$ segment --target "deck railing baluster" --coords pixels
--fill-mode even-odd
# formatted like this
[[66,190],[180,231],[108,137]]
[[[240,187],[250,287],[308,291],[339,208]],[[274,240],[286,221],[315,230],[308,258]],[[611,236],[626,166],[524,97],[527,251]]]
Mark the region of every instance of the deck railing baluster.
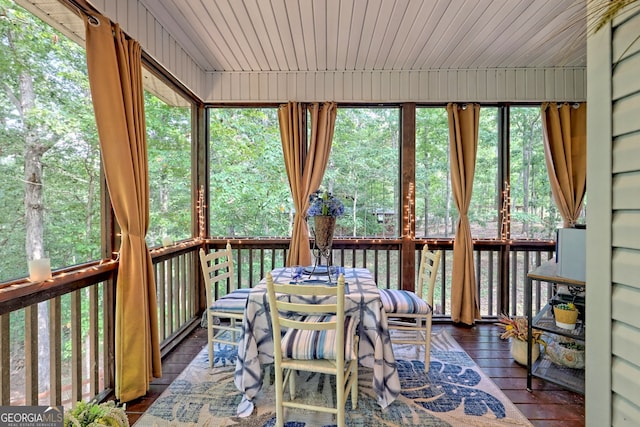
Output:
[[82,367],[82,311],[80,290],[70,293],[71,303],[71,391],[71,400],[75,402],[82,399],[83,392],[82,387],[83,382]]
[[10,345],[11,341],[10,318],[11,313],[8,313],[0,315],[0,406],[9,406],[10,402],[10,392],[11,388],[10,379]]
[[37,396],[38,392],[38,329],[37,306],[35,304],[25,308],[25,336],[24,349],[25,383],[25,399],[26,405],[38,405],[38,400]]
[[[107,393],[113,386],[113,298],[111,288],[115,282],[117,263],[108,262],[89,268],[68,269],[62,276],[66,289],[56,285],[56,271],[52,285],[34,295],[19,293],[21,300],[8,300],[1,292],[14,291],[11,284],[0,284],[0,405],[33,404],[70,405],[77,400],[84,400]],[[222,248],[228,239],[199,240],[195,239],[152,251],[157,294],[161,351],[166,353],[194,328],[198,327],[204,304],[201,297],[198,251],[200,247]],[[509,314],[523,314],[523,292],[527,271],[553,255],[553,242],[532,243],[477,242],[474,250],[477,286],[482,298],[482,316],[489,320],[497,314],[501,292],[509,292]],[[334,239],[334,264],[352,267],[369,267],[381,288],[401,288],[402,273],[399,255],[403,245],[400,240]],[[235,252],[237,284],[243,287],[254,287],[266,272],[285,265],[289,239],[229,239]],[[450,312],[452,241],[429,241],[430,247],[443,250],[435,297],[437,319],[448,319]],[[47,391],[38,389],[38,302],[47,302],[49,311],[50,369],[50,383]],[[537,283],[533,302],[539,309],[554,289]],[[501,278],[503,273],[496,267],[498,258],[494,252],[503,253],[506,247],[508,252],[507,281]],[[24,359],[24,366],[16,366],[13,357]],[[16,382],[20,375],[21,390],[17,390],[12,381]],[[422,249],[422,242],[416,241],[416,254]],[[83,316],[88,312],[88,325],[83,326]],[[16,323],[25,329],[18,332],[13,328]],[[17,338],[22,341],[13,345]]]

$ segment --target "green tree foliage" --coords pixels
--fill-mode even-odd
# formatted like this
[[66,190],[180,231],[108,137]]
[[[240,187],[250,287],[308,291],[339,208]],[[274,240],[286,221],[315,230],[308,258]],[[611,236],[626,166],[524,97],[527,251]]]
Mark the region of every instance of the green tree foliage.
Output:
[[472,225],[472,235],[476,238],[497,238],[500,228],[498,224],[498,197],[501,190],[501,185],[498,173],[498,151],[499,147],[498,138],[498,109],[494,107],[481,107],[480,116],[477,154],[471,203],[469,209],[469,220]]
[[539,107],[510,107],[510,159],[511,185],[510,189],[511,207],[511,238],[533,238],[554,239],[556,229],[563,223],[553,200],[544,155],[542,123]]
[[[348,237],[365,236],[379,236],[394,237],[398,236],[399,164],[399,108],[338,108],[331,154],[323,182],[323,186],[341,199],[345,205],[345,216],[337,222],[336,235]],[[379,212],[386,219],[382,222],[377,222]]]
[[191,186],[191,108],[170,105],[149,92],[145,92],[145,111],[149,168],[150,206],[150,224],[147,236],[147,242],[150,247],[161,245],[161,240],[165,235],[175,241],[191,237],[191,216],[193,212]]
[[[41,203],[34,208],[42,210],[41,221],[42,233],[26,239],[26,248],[39,244],[51,259],[53,269],[100,257],[99,196],[100,192],[98,143],[86,74],[86,63],[83,49],[9,0],[0,0],[0,72],[3,77],[0,92],[2,130],[0,144],[0,244],[0,281],[26,275],[26,265],[25,240],[27,226],[24,199],[29,181],[24,178],[25,166],[41,171],[41,180],[35,184],[41,195]],[[32,242],[33,237],[42,242]]]
[[208,205],[210,220],[210,233],[214,236],[290,236],[290,225],[293,212],[292,202],[284,165],[277,113],[275,108],[222,108],[210,110],[210,147],[209,168],[211,180],[210,197]]
[[[293,213],[293,205],[283,159],[277,112],[275,108],[219,108],[211,110],[210,135],[210,158],[211,194],[209,205],[211,234],[215,236],[290,236]],[[322,186],[331,191],[345,203],[345,216],[340,218],[336,231],[337,236],[396,236],[398,218],[399,108],[338,108],[332,150]],[[389,213],[389,223],[377,223],[376,211]]]
[[415,195],[416,235],[428,237],[445,236],[452,234],[455,212],[452,212],[452,204],[450,184],[449,159],[449,134],[447,113],[444,107],[416,109],[416,164]]

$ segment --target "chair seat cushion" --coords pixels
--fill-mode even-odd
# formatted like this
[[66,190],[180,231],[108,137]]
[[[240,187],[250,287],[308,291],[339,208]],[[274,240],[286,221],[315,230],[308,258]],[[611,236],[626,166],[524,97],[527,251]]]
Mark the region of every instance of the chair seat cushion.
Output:
[[380,295],[385,312],[399,314],[429,314],[432,310],[431,306],[421,298],[420,298],[412,291],[388,289],[380,289]]
[[[325,359],[336,360],[336,350],[335,346],[336,336],[336,330],[308,330],[288,329],[281,341],[283,357],[301,360]],[[345,317],[345,361],[354,360],[358,357],[355,353],[354,342],[356,334],[356,330],[359,320],[351,316]],[[335,321],[336,315],[315,315],[303,317],[303,320],[309,322],[318,322]]]
[[240,313],[244,311],[251,289],[247,288],[242,288],[233,291],[217,300],[211,305],[210,310],[219,312]]

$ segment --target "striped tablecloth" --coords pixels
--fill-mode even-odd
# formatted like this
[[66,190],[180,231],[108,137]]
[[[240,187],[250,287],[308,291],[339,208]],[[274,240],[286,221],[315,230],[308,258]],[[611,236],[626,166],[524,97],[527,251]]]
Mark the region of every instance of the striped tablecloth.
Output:
[[[373,388],[377,394],[379,406],[385,408],[394,401],[400,392],[400,384],[389,333],[386,314],[382,308],[379,292],[369,270],[362,268],[345,268],[344,273],[349,295],[345,295],[345,311],[347,315],[360,317],[359,330],[359,364],[373,369]],[[246,306],[243,326],[244,330],[242,341],[239,346],[235,374],[235,383],[239,390],[246,394],[238,409],[238,416],[249,416],[253,409],[252,400],[260,390],[262,385],[262,366],[273,362],[273,343],[265,280],[263,279],[251,292]],[[278,268],[271,271],[275,282],[283,283],[291,281],[294,274],[294,268]],[[326,276],[310,276],[310,279],[328,279]],[[309,279],[308,275],[304,274],[304,279]],[[319,304],[324,298],[319,298]]]

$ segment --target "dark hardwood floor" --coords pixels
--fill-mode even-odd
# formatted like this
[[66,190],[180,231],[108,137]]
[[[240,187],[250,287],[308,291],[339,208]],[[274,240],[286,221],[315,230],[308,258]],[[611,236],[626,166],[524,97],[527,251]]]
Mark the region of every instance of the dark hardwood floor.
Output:
[[[491,324],[480,324],[473,327],[465,327],[446,324],[433,324],[434,332],[440,329],[446,329],[483,370],[503,391],[526,417],[537,427],[576,427],[585,425],[584,396],[564,389],[562,387],[534,377],[531,393],[526,388],[526,369],[514,361],[510,356],[509,342],[499,339],[500,328]],[[187,340],[163,359],[163,377],[152,382],[148,395],[127,404],[127,412],[132,425],[153,402],[193,359],[206,343],[206,330],[199,328],[190,334]]]

